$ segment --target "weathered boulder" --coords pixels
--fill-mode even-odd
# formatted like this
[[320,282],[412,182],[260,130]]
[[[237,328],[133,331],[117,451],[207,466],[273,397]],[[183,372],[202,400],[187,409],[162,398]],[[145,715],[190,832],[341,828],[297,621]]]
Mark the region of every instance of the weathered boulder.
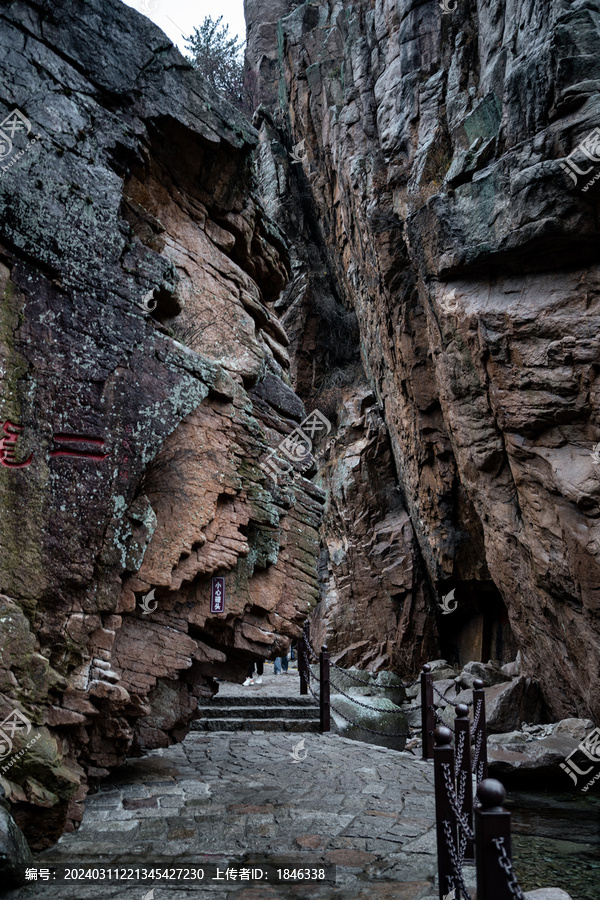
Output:
[[[4,890],[17,887],[24,882],[24,868],[33,864],[33,857],[24,836],[7,809],[8,805],[4,800],[0,799],[0,890]],[[4,791],[0,786],[0,798],[4,798]]]
[[[402,711],[390,700],[377,697],[356,694],[357,703],[339,694],[332,693],[331,698],[332,703],[331,716],[333,730],[345,737],[397,750],[404,750],[408,735],[408,723]],[[351,688],[347,693],[352,698],[353,692]]]
[[[535,723],[543,721],[544,709],[539,687],[532,679],[522,676],[509,682],[491,686],[485,689],[487,730],[491,733],[504,733],[519,729],[522,723]],[[472,701],[472,691],[463,691],[457,695],[455,703],[468,703]]]
[[565,891],[559,888],[542,888],[527,892],[523,895],[530,900],[572,900],[571,895]]
[[576,749],[578,741],[566,734],[553,734],[536,739],[532,739],[522,732],[515,731],[508,734],[491,734],[488,738],[488,768],[490,776],[497,778],[508,788],[550,788],[565,784],[567,780],[564,773],[560,768],[566,757]]
[[367,697],[378,697],[389,700],[396,705],[403,702],[406,698],[406,692],[401,679],[394,673],[387,671],[380,671],[376,674],[371,672],[352,668],[345,671],[331,667],[331,682],[335,689],[339,688],[347,694],[350,690],[353,695]]
[[580,741],[586,737],[595,726],[591,719],[567,718],[555,724],[552,729],[553,734],[558,735],[566,734],[572,737],[578,741]]
[[506,683],[512,681],[512,676],[505,672],[503,668],[497,662],[490,660],[488,664],[484,664],[479,662],[470,662],[465,665],[462,671],[456,680],[459,685],[465,688],[469,689],[473,688],[474,681],[478,679],[482,681],[485,687],[497,684]]

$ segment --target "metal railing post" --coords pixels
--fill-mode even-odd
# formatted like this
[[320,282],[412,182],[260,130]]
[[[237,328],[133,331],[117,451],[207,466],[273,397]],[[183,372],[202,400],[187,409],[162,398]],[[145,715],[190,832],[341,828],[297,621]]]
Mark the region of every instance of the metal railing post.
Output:
[[459,885],[455,883],[454,870],[449,846],[448,835],[449,831],[451,841],[457,848],[457,829],[456,818],[452,808],[446,785],[446,780],[444,776],[444,766],[454,785],[454,750],[451,745],[452,737],[452,731],[445,726],[439,726],[435,731],[435,746],[433,750],[435,791],[437,847],[438,854],[439,900],[443,900],[454,888],[456,892],[455,897],[460,898]]
[[512,874],[512,861],[510,827],[510,813],[503,809],[502,804],[506,796],[506,791],[500,782],[494,779],[485,779],[477,786],[477,795],[481,805],[475,810],[477,883],[477,900],[514,900],[516,894],[511,880]]
[[422,720],[422,759],[433,759],[435,721],[434,716],[433,685],[433,676],[429,665],[425,663],[421,675],[421,698]]
[[320,729],[321,733],[328,732],[331,730],[330,723],[330,655],[327,648],[327,645],[323,645],[320,654]]
[[[473,800],[472,777],[471,742],[469,708],[466,704],[458,704],[455,709],[456,714],[455,723],[455,743],[456,765],[457,796],[462,799],[462,816],[467,821],[469,829],[473,832]],[[466,843],[464,855],[464,860],[471,863],[475,860],[474,845],[473,841],[466,838]],[[459,823],[459,832],[461,827]]]
[[478,784],[488,777],[486,716],[485,703],[485,693],[483,689],[483,681],[479,679],[475,679],[473,687],[474,734],[473,737],[474,755],[476,762],[476,776]]
[[298,665],[300,673],[300,695],[308,695],[308,685],[310,681],[309,656],[310,625],[308,620],[306,620],[303,627],[303,631],[299,643],[299,652]]

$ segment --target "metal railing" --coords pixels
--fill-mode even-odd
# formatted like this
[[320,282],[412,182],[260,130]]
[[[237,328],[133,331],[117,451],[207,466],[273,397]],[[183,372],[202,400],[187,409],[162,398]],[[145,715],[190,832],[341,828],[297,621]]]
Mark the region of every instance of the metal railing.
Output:
[[[421,727],[423,760],[433,759],[434,766],[439,887],[439,900],[444,900],[450,894],[456,900],[471,900],[464,878],[463,867],[476,864],[477,900],[525,900],[512,866],[510,815],[502,806],[506,793],[501,783],[487,777],[487,737],[484,684],[479,678],[474,681],[472,703],[455,703],[436,690],[430,665],[424,665],[420,677],[422,716]],[[300,693],[306,695],[309,691],[319,703],[321,733],[330,731],[332,709],[346,721],[370,733],[392,737],[408,737],[408,732],[393,734],[377,731],[352,721],[331,702],[331,668],[336,669],[364,687],[365,681],[333,663],[325,644],[318,655],[310,643],[310,625],[306,621],[299,645],[298,664],[300,676]],[[434,690],[449,705],[455,708],[454,732],[443,724],[436,727],[436,717],[441,719],[434,705]],[[373,707],[349,696],[335,683],[333,688],[353,703],[373,711]],[[476,782],[479,805],[475,808],[473,792],[473,775]],[[319,694],[315,693],[311,686],[312,678],[319,682]],[[399,685],[407,688],[419,683],[418,679]],[[319,662],[319,676],[311,667],[311,662]],[[473,706],[473,726],[469,717],[469,706]]]

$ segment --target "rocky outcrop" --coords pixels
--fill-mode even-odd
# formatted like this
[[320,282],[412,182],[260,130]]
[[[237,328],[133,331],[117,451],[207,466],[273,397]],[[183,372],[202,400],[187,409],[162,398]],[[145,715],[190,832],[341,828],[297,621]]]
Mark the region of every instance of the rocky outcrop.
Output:
[[[271,308],[290,275],[287,243],[253,191],[251,158],[257,132],[206,85],[158,29],[119,0],[32,2],[0,9],[0,40],[5,51],[0,219],[0,364],[3,434],[0,473],[0,729],[4,725],[0,777],[16,818],[34,847],[46,846],[80,821],[87,786],[129,755],[183,738],[199,700],[216,692],[215,675],[241,680],[251,659],[275,657],[286,649],[318,596],[316,562],[323,493],[309,481],[311,458],[300,473],[275,480],[266,462],[269,452],[304,418],[304,407],[290,387],[287,338]],[[210,613],[211,577],[225,577],[224,613]]]
[[344,391],[347,398],[339,410],[336,434],[319,458],[319,482],[328,493],[322,529],[320,572],[322,598],[312,616],[313,645],[319,646],[326,641],[335,661],[344,667],[357,665],[375,671],[392,666],[402,672],[415,671],[424,656],[433,655],[437,648],[435,620],[428,616],[429,604],[413,530],[397,486],[387,430],[373,396],[367,389],[359,386]]
[[[590,720],[578,719],[566,719],[561,722],[545,725],[525,725],[522,729],[502,734],[490,735],[488,741],[488,768],[490,776],[499,778],[506,787],[531,789],[533,787],[554,788],[558,785],[573,787],[562,767],[567,759],[577,751],[579,742],[587,736],[593,728],[593,724]],[[584,788],[589,776],[579,780],[579,787]]]
[[32,854],[22,833],[17,827],[8,809],[8,804],[4,799],[4,791],[0,790],[0,874],[3,890],[16,887],[23,883],[23,879],[25,867],[33,863]]
[[[266,3],[262,0],[245,0],[250,26],[248,56],[268,104],[276,95],[279,106],[273,117],[284,152],[301,143],[305,159],[291,165],[306,209],[312,209],[313,236],[340,299],[356,313],[365,372],[387,426],[401,494],[432,591],[440,596],[455,588],[458,610],[439,619],[441,653],[462,663],[470,658],[510,660],[521,650],[523,676],[539,678],[551,716],[600,715],[598,602],[599,550],[597,530],[600,484],[592,450],[600,437],[596,380],[598,330],[595,189],[584,184],[598,169],[591,141],[585,154],[575,148],[598,125],[597,61],[600,38],[593,4],[551,4],[542,18],[528,0],[510,6],[479,0],[446,14],[438,3],[390,2]],[[573,152],[581,178],[563,160]]]

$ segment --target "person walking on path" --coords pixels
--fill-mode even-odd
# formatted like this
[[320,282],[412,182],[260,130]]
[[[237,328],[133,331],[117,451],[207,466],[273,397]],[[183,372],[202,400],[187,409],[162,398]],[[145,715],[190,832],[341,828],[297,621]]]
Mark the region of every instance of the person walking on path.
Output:
[[287,674],[288,670],[288,662],[287,655],[275,658],[274,665],[274,675],[282,674],[282,671]]
[[[250,665],[247,677],[242,686],[248,686],[255,683],[258,684],[262,684],[262,677],[264,670],[264,665],[262,660],[256,661],[256,664],[253,661]],[[254,670],[255,664],[256,666],[257,677],[258,678],[254,679]]]

